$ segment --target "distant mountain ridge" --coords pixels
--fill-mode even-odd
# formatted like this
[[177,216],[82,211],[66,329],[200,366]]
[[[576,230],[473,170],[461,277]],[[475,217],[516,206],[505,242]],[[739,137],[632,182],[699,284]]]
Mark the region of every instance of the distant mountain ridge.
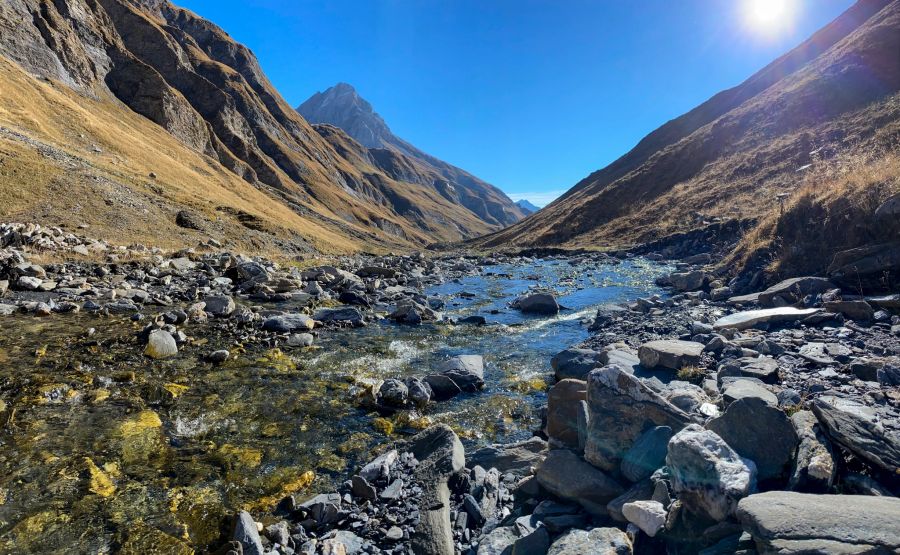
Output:
[[[432,186],[447,199],[461,204],[489,223],[498,226],[511,225],[526,215],[502,191],[467,172],[422,151],[413,145],[393,134],[384,120],[373,108],[352,86],[346,83],[339,83],[324,91],[315,93],[296,109],[310,123],[332,125],[341,129],[360,144],[373,151],[373,157],[380,167],[390,173],[396,170],[397,165],[406,166],[415,165],[435,175],[419,183]],[[411,159],[407,161],[398,161],[394,159],[398,155]]]
[[540,208],[530,202],[526,199],[522,199],[514,203],[527,215],[529,215],[536,212],[540,210]]
[[624,246],[651,241],[671,234],[692,230],[720,220],[753,219],[776,208],[778,195],[792,193],[797,182],[797,171],[833,153],[894,148],[900,138],[900,0],[861,0],[802,44],[735,87],[719,93],[686,114],[668,122],[642,139],[633,149],[608,166],[589,175],[540,212],[511,227],[474,241],[480,247],[551,245],[570,246]]

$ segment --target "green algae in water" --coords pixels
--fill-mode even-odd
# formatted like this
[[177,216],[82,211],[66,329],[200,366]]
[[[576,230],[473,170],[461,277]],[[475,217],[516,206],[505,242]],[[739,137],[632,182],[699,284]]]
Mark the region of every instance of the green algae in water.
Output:
[[[440,421],[452,425],[470,448],[483,443],[526,438],[539,422],[536,410],[545,399],[543,387],[551,355],[588,337],[578,320],[600,303],[657,292],[651,282],[663,268],[628,262],[612,268],[571,268],[566,265],[498,269],[513,277],[468,277],[430,289],[448,298],[448,311],[455,315],[482,314],[501,325],[483,327],[443,325],[410,327],[381,324],[355,330],[322,331],[315,350],[278,350],[235,345],[233,337],[207,326],[187,324],[182,329],[196,341],[183,346],[176,357],[156,362],[143,357],[134,336],[141,326],[122,318],[104,318],[83,314],[58,315],[45,319],[16,315],[0,319],[0,442],[0,552],[137,553],[189,553],[217,543],[235,509],[249,509],[262,516],[287,494],[307,495],[340,484],[356,466],[383,450],[387,441]],[[468,353],[485,356],[487,389],[418,411],[403,411],[386,418],[381,430],[376,429],[377,415],[356,408],[356,396],[381,378],[426,375],[451,355]],[[536,283],[523,277],[537,271],[548,275],[541,285],[563,282],[561,304],[575,309],[551,319],[528,318],[508,309],[506,302]],[[228,348],[234,357],[219,367],[202,362],[205,354],[218,348]],[[476,292],[475,299],[458,298],[458,291]]]

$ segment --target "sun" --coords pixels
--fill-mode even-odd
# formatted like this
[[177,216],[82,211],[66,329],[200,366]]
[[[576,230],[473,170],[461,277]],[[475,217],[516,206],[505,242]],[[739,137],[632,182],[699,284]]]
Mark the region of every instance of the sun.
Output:
[[749,26],[759,32],[766,34],[776,33],[789,26],[793,22],[796,0],[744,0],[744,17]]

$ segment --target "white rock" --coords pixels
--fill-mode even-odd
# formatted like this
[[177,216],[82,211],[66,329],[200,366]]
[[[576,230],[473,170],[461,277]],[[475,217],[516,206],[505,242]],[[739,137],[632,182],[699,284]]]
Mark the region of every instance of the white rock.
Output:
[[653,537],[664,527],[667,513],[663,505],[657,501],[634,501],[623,505],[622,512],[626,519],[637,526],[646,534],[650,537]]
[[791,307],[781,307],[768,309],[754,310],[735,313],[718,319],[713,325],[715,330],[729,329],[734,329],[739,330],[751,328],[759,323],[768,322],[779,322],[800,320],[821,311],[821,309],[814,308],[806,309],[799,309]]
[[164,330],[155,330],[150,333],[147,345],[144,352],[145,355],[155,359],[161,359],[170,357],[175,355],[178,351],[176,342],[170,333]]

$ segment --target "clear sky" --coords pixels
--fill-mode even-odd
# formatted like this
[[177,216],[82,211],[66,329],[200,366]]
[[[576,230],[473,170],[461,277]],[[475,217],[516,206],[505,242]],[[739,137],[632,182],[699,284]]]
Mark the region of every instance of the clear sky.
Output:
[[586,176],[624,154],[651,130],[689,110],[722,89],[736,85],[853,5],[850,0],[173,0],[211,20],[254,51],[272,82],[292,106],[340,81],[351,83],[382,115],[394,133],[430,153],[471,172],[505,190],[513,199],[526,198],[541,206]]

